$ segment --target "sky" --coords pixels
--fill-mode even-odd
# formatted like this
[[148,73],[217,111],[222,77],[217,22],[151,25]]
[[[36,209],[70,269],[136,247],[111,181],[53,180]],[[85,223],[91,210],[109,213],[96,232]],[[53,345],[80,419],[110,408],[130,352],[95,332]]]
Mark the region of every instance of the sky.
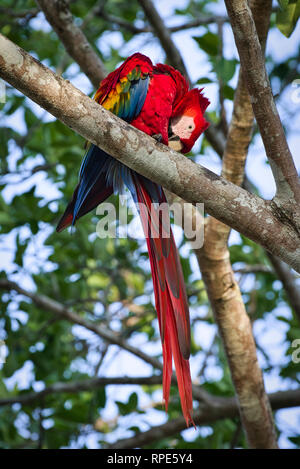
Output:
[[[283,122],[288,130],[288,142],[295,159],[295,163],[300,173],[299,137],[300,117],[300,101],[297,87],[290,86],[277,101],[278,109]],[[205,28],[200,28],[179,32],[173,35],[175,43],[185,59],[185,63],[192,80],[195,81],[201,77],[211,77],[210,67],[205,54],[200,51],[192,36],[204,34]],[[106,33],[99,40],[98,45],[103,53],[108,55],[111,47],[123,47],[124,56],[139,51],[149,56],[153,62],[163,62],[166,58],[155,40],[149,40],[149,34],[142,34],[125,45],[120,32]],[[274,195],[275,187],[270,168],[266,161],[265,153],[261,139],[258,135],[250,149],[246,167],[247,175],[258,187],[263,197],[270,199]],[[259,344],[266,347],[274,365],[283,362],[287,344],[283,343],[285,333],[284,324],[278,330],[278,323],[272,314],[268,314],[264,321],[259,320],[254,323],[254,334]],[[108,376],[120,376],[120,370],[125,374],[139,376],[149,376],[152,368],[126,352],[117,353],[118,347],[111,346],[100,372]],[[277,30],[272,30],[268,39],[267,54],[281,61],[295,52],[300,45],[300,23],[291,38],[287,39]],[[22,184],[8,185],[2,193],[7,201],[36,183],[38,194],[48,199],[59,195],[59,190],[48,183],[44,174],[38,173]],[[116,396],[125,402],[133,391],[138,393],[141,407],[151,407],[151,399],[142,392],[138,386],[109,386],[107,390],[110,397],[109,404],[103,412],[103,418],[112,419],[117,411],[113,402]],[[49,233],[47,229],[37,236],[36,245],[29,248],[25,265],[31,273],[43,266],[46,271],[52,267],[46,261],[50,250],[42,245]],[[280,447],[292,446],[285,436],[290,432],[300,428],[300,410],[290,409],[277,412],[277,424],[286,430],[280,441]],[[174,18],[173,13],[175,7],[184,7],[186,0],[164,0],[155,2],[156,7],[168,26],[184,22],[184,18]],[[201,323],[195,326],[200,330],[194,334],[199,340],[203,349],[202,358],[210,347],[215,335],[215,326]],[[1,257],[9,273],[12,269],[13,254],[10,247],[14,245],[15,233],[4,238],[0,244]],[[32,367],[29,362],[16,375],[6,381],[11,389],[17,381],[19,387],[25,389],[32,375]],[[67,71],[73,76],[71,82],[85,93],[90,93],[92,88],[88,80],[79,70],[76,64]],[[205,155],[197,159],[199,163],[219,174],[221,169],[220,159],[209,149]],[[224,36],[225,58],[238,58],[230,26],[226,25]],[[280,379],[277,374],[265,374],[266,388],[268,392],[286,389],[289,384]],[[151,425],[158,425],[166,420],[165,414],[151,409],[147,414],[140,430],[146,430]],[[124,427],[129,417],[131,426],[140,420],[140,416],[121,417],[123,424],[114,432],[107,437],[109,442],[131,435],[124,433]],[[135,345],[152,354],[160,350],[160,343],[147,344],[145,335],[135,336]],[[210,356],[205,376],[207,380],[217,379],[222,372],[216,364],[214,358]],[[208,84],[205,88],[205,95],[211,100],[211,110],[218,106],[218,93],[216,84]],[[6,118],[8,123],[12,120],[16,129],[25,131],[21,109],[11,117]],[[78,326],[74,326],[74,333],[81,337],[85,337],[92,343],[98,343],[98,339],[91,333]],[[26,288],[34,289],[34,285],[29,275],[15,278]],[[33,103],[32,108],[44,121],[54,119]],[[40,14],[32,23],[37,27],[50,28]],[[225,15],[224,3],[220,1],[213,5],[214,11]],[[192,377],[199,369],[199,358],[191,361]],[[88,444],[92,449],[97,444],[93,433],[88,439]],[[193,439],[195,434],[193,429],[184,431],[186,439]],[[196,278],[201,278],[195,258],[192,263]],[[230,244],[239,240],[239,235],[233,231],[230,238]],[[13,169],[16,149],[12,148],[10,164]],[[280,314],[290,316],[287,308],[279,306]],[[208,426],[198,430],[204,435],[211,431]],[[235,88],[237,80],[237,72],[229,84]],[[226,101],[226,106],[229,116],[232,110],[232,103]],[[156,400],[161,400],[161,391],[159,389],[153,396]],[[36,259],[37,247],[39,252],[39,258],[34,269],[32,259]],[[174,228],[177,240],[181,239],[181,230]],[[91,352],[89,358],[91,365],[96,358],[96,354]],[[43,389],[43,383],[35,383],[35,390]],[[253,288],[253,278],[248,278],[249,290]],[[258,352],[259,363],[264,364],[264,357]],[[31,162],[32,166],[39,164],[36,159]],[[295,116],[291,122],[290,113]],[[51,427],[51,418],[47,424]]]

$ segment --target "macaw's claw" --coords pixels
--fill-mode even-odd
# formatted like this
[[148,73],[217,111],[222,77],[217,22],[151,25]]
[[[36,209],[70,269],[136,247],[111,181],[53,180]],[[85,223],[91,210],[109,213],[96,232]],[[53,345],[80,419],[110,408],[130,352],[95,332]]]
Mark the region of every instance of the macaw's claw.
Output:
[[162,143],[163,139],[161,134],[159,133],[160,134],[156,134],[152,135],[152,136],[157,142]]

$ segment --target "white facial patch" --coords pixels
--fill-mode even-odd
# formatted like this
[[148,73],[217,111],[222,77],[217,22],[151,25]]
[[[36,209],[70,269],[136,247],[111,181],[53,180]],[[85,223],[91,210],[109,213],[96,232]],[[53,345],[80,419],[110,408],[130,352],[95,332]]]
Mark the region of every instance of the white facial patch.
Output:
[[182,115],[184,116],[179,116],[172,119],[171,126],[172,131],[175,135],[179,136],[180,139],[189,139],[195,128],[195,125],[194,120],[192,116],[186,116]]

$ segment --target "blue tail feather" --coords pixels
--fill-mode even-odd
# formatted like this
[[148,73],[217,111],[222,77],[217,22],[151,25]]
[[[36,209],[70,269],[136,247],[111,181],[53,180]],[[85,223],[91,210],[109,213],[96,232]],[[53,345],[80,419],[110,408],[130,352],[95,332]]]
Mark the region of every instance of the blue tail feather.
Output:
[[79,172],[79,182],[75,190],[72,198],[58,224],[57,231],[61,231],[71,224],[73,226],[77,219],[94,209],[98,204],[102,202],[114,192],[122,193],[124,186],[127,186],[135,202],[137,202],[136,182],[142,183],[154,202],[162,202],[164,195],[161,187],[122,164],[95,145],[91,144],[87,151]]

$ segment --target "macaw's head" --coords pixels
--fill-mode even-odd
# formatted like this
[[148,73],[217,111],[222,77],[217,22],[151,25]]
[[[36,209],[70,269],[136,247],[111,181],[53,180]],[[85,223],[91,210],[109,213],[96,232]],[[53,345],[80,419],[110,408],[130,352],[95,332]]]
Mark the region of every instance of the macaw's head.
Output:
[[175,147],[171,143],[175,141],[179,136],[181,147],[181,152],[185,153],[189,152],[200,135],[208,128],[209,124],[204,117],[204,113],[210,101],[202,95],[201,90],[197,89],[189,90],[184,97],[175,108],[170,121],[170,130],[171,136],[169,142],[170,146],[175,149]]

